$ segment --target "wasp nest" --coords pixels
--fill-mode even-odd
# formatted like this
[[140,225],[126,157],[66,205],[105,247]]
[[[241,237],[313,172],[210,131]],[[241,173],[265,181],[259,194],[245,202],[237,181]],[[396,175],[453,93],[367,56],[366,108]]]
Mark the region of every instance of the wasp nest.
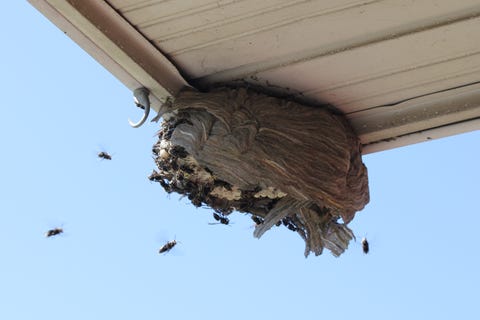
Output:
[[159,113],[163,118],[158,142],[153,147],[158,171],[153,172],[149,179],[159,182],[167,193],[175,192],[187,196],[196,207],[206,205],[215,210],[218,216],[226,217],[234,211],[249,213],[257,224],[253,235],[258,238],[275,225],[282,225],[299,234],[306,243],[305,256],[312,252],[319,256],[326,247],[336,256],[343,253],[354,236],[347,224],[369,201],[367,170],[361,160],[361,143],[343,116],[326,108],[311,107],[272,97],[245,89],[220,88],[208,93],[202,93],[188,89],[182,90],[175,99],[163,105]]

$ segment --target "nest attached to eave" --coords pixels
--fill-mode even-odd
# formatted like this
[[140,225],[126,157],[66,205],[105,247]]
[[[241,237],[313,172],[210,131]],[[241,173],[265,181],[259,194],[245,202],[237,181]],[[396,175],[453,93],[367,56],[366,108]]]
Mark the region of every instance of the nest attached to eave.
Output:
[[369,196],[367,170],[361,159],[361,143],[343,115],[333,112],[327,108],[311,107],[245,89],[219,88],[205,94],[188,88],[181,91],[175,99],[163,105],[159,113],[163,119],[158,142],[154,145],[153,150],[158,168],[149,178],[160,183],[167,193],[175,192],[187,196],[196,207],[206,205],[214,209],[218,217],[225,217],[234,211],[249,213],[257,224],[253,236],[260,237],[273,226],[283,225],[299,234],[306,243],[305,256],[312,252],[319,256],[326,247],[337,257],[345,251],[354,235],[347,225],[368,202]]

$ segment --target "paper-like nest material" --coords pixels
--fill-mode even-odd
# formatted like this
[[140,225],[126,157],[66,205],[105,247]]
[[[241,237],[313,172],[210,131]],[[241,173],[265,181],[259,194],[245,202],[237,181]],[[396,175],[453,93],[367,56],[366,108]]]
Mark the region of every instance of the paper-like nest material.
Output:
[[225,217],[234,211],[249,213],[257,224],[253,236],[258,237],[274,226],[282,225],[299,234],[306,243],[305,256],[312,252],[319,256],[326,247],[336,256],[343,254],[354,234],[346,225],[369,201],[367,170],[361,159],[361,144],[343,115],[334,112],[327,108],[311,107],[269,96],[242,88],[238,89],[220,88],[208,93],[203,93],[187,89],[181,91],[175,99],[164,104],[159,113],[163,118],[158,142],[153,147],[158,171],[153,172],[149,179],[159,182],[167,192],[175,192],[187,196],[195,206],[209,205],[220,216]]

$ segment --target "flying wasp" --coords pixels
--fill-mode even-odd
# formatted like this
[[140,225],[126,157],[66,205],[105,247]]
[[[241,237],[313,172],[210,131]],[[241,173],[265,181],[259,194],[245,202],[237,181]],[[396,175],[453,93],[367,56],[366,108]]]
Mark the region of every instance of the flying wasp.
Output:
[[102,151],[98,153],[97,156],[102,159],[108,160],[112,160],[112,159],[111,155],[106,152]]
[[366,237],[362,238],[361,242],[362,246],[362,251],[363,249],[364,254],[368,254],[369,250],[369,244],[366,238],[364,238]]
[[230,222],[228,218],[215,212],[213,214],[214,219],[219,222],[213,223],[209,223],[209,225],[221,224],[228,225],[229,225]]
[[49,230],[45,233],[45,237],[49,238],[50,237],[58,235],[64,232],[62,228],[54,228]]
[[168,252],[172,249],[174,248],[177,243],[176,239],[171,241],[169,241],[159,249],[159,254],[163,253],[167,253]]

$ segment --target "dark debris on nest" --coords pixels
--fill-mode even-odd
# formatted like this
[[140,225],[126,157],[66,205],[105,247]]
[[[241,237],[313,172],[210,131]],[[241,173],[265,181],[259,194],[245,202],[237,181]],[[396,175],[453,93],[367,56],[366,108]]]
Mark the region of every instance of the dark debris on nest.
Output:
[[272,227],[282,225],[300,235],[306,243],[305,256],[312,252],[319,256],[326,247],[335,256],[341,255],[347,248],[350,241],[354,236],[347,224],[369,201],[367,170],[361,160],[361,146],[357,137],[343,116],[332,112],[325,108],[314,108],[272,97],[245,89],[218,88],[209,93],[202,93],[189,89],[181,91],[175,99],[163,105],[159,113],[163,119],[159,133],[159,139],[152,149],[158,169],[153,171],[148,179],[159,183],[168,194],[173,192],[186,196],[195,207],[208,206],[221,216],[226,217],[235,211],[251,214],[256,224],[254,236],[259,238]]

